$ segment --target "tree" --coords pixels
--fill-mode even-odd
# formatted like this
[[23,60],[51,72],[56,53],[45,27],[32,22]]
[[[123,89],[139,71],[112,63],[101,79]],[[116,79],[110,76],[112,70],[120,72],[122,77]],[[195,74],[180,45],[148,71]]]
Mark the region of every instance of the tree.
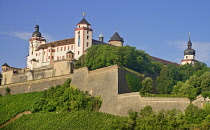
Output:
[[192,104],[191,104],[186,108],[185,113],[185,118],[186,124],[190,125],[195,124],[200,124],[205,117],[206,117],[206,113],[204,112],[205,111]]
[[180,93],[180,89],[183,85],[184,83],[181,81],[179,81],[174,87],[172,92],[170,93],[173,94],[179,94]]
[[151,77],[146,77],[142,82],[142,87],[140,91],[142,95],[143,94],[144,95],[146,93],[151,93],[152,91],[153,85],[153,81]]
[[173,90],[173,86],[179,81],[180,81],[180,75],[178,69],[178,67],[174,65],[167,65],[163,67],[160,73],[160,77],[159,75],[156,79],[157,85],[157,89],[159,93],[164,94],[168,94]]
[[154,68],[156,67],[157,71],[159,67],[153,63],[152,64],[151,59],[149,55],[143,51],[142,50],[138,50],[134,47],[126,46],[120,46],[100,45],[94,45],[87,49],[87,52],[85,56],[80,57],[78,61],[76,62],[76,66],[77,68],[85,66],[92,70],[108,66],[112,65],[119,64],[125,67],[136,71],[141,73],[143,72],[154,73]]

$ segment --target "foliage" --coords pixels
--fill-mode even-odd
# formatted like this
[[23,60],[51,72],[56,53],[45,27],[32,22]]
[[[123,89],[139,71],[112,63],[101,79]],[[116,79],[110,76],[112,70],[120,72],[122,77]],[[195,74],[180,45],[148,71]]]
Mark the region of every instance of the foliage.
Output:
[[159,75],[156,80],[157,84],[157,89],[159,93],[164,94],[168,94],[173,90],[173,86],[179,81],[180,81],[180,77],[179,73],[178,68],[177,66],[171,64],[171,65],[164,66],[160,73],[160,77]]
[[191,104],[186,108],[185,113],[185,120],[187,125],[194,124],[200,124],[202,121],[207,115],[205,111],[192,104]]
[[151,93],[152,92],[153,84],[154,84],[152,78],[148,77],[146,77],[142,82],[142,87],[140,91],[140,93],[144,95],[146,93]]
[[11,88],[7,87],[5,89],[5,94],[8,95],[10,94],[10,89]]
[[92,70],[108,66],[117,64],[125,67],[131,69],[140,73],[145,72],[151,73],[155,73],[155,71],[159,71],[162,66],[161,67],[161,63],[152,62],[150,57],[148,54],[141,50],[137,50],[135,47],[125,46],[120,46],[102,45],[94,45],[87,49],[87,51],[86,55],[79,58],[79,59],[76,63],[76,68],[79,68],[85,66]]
[[198,75],[194,75],[189,78],[189,80],[187,80],[184,82],[179,81],[174,87],[173,91],[171,93],[173,94],[184,95],[188,97],[191,101],[197,98],[195,97],[199,95],[200,95],[201,93],[204,98],[209,97],[210,97],[210,71],[209,73],[208,71],[203,74],[199,76]]
[[45,112],[62,111],[79,111],[83,110],[90,111],[98,111],[100,107],[102,102],[100,99],[100,97],[92,97],[86,92],[80,91],[78,88],[71,86],[70,85],[71,80],[69,78],[63,85],[59,85],[55,87],[51,87],[49,90],[45,90],[42,98],[41,98],[33,105],[32,112],[37,112],[41,111]]
[[25,93],[13,95],[9,95],[1,97],[0,100],[0,118],[0,124],[2,124],[10,119],[16,115],[21,112],[30,110],[34,102],[39,98],[40,98],[43,93],[44,92],[33,92],[29,93]]
[[132,92],[136,92],[140,91],[141,87],[141,82],[139,77],[135,75],[130,73],[126,73],[126,80],[129,87]]
[[202,96],[205,98],[209,97],[210,99],[210,91],[204,91],[203,93],[202,91]]

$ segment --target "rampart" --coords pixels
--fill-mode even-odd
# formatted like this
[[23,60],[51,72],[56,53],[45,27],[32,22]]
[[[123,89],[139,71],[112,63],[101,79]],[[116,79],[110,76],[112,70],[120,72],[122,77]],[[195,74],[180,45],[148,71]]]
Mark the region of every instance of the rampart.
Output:
[[[58,85],[64,83],[67,78],[72,78],[71,86],[73,85],[84,91],[88,91],[92,96],[100,96],[103,101],[100,111],[103,112],[123,116],[127,116],[128,109],[132,109],[139,112],[142,108],[148,105],[152,106],[154,111],[174,109],[179,109],[183,112],[190,103],[190,100],[186,98],[182,98],[160,97],[141,97],[139,92],[131,92],[127,84],[126,75],[127,71],[122,69],[116,65],[112,65],[114,66],[105,67],[97,70],[89,71],[86,67],[74,70],[74,74],[69,74],[61,76],[47,78],[11,84],[0,86],[0,94],[5,95],[5,87],[9,87],[11,91],[11,94],[23,93],[37,91],[42,91],[52,86]],[[200,99],[197,101],[195,101],[195,105],[201,107],[201,103]]]
[[51,87],[52,86],[60,85],[64,83],[68,78],[72,78],[72,75],[70,74],[66,74],[68,75],[65,75],[54,77],[47,78],[34,80],[23,82],[11,84],[4,85],[0,86],[0,93],[1,95],[5,95],[5,90],[7,87],[10,88],[10,93],[13,94],[24,93],[38,91],[43,91]]
[[51,77],[73,73],[73,63],[72,61],[62,60],[61,61],[57,61],[53,63],[53,65],[44,66],[33,70],[21,70],[23,71],[11,69],[8,71],[2,73],[3,76],[2,81],[2,85],[7,84],[13,83],[17,83],[32,80],[41,79]]
[[101,96],[101,97],[103,101],[100,111],[102,112],[123,116],[127,116],[128,109],[132,109],[136,111],[140,111],[141,109],[147,105],[148,105],[152,106],[154,111],[174,109],[174,108],[179,109],[183,112],[190,103],[190,100],[186,98],[172,98],[166,97],[168,98],[162,97],[141,97],[139,93],[140,92],[135,92],[131,93],[129,89],[127,84],[125,74],[128,72],[124,70],[115,65],[114,66],[104,67],[106,68],[99,69],[92,71],[87,71],[89,70],[85,67],[77,70],[74,70],[74,75],[72,79],[72,83],[70,84],[74,85],[80,89],[87,91],[88,91],[94,96]]

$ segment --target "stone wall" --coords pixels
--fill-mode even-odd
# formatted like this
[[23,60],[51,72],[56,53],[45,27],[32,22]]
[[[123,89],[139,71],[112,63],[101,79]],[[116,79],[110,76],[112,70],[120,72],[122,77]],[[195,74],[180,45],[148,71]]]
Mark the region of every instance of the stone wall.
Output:
[[2,85],[5,84],[16,83],[26,81],[40,79],[51,77],[62,75],[67,75],[65,74],[73,73],[73,62],[64,60],[60,61],[54,62],[53,66],[44,66],[40,68],[32,70],[28,70],[23,73],[19,74],[18,73],[14,73],[14,70],[12,70],[5,72],[2,73]]
[[127,84],[125,74],[128,72],[124,70],[115,65],[99,69],[93,71],[89,71],[86,67],[80,69],[74,70],[74,75],[72,79],[72,83],[70,84],[74,85],[80,89],[85,91],[89,91],[93,96],[100,96],[103,101],[100,111],[102,112],[123,116],[127,116],[128,109],[132,109],[139,112],[142,108],[148,105],[152,106],[154,111],[158,111],[164,109],[166,110],[175,108],[184,111],[189,104],[190,104],[190,100],[186,98],[176,98],[154,97],[141,97],[139,93],[139,92],[130,93],[130,91]]
[[29,81],[18,83],[4,85],[0,86],[0,93],[1,95],[5,95],[5,88],[10,88],[10,93],[13,94],[24,93],[38,91],[43,91],[51,87],[52,86],[60,85],[64,83],[68,78],[72,78],[72,75],[68,74],[69,75],[66,75],[54,77],[41,79]]
[[[67,78],[72,78],[71,86],[73,85],[84,91],[88,91],[92,96],[100,96],[103,101],[100,111],[103,112],[123,116],[127,116],[128,109],[132,109],[138,112],[144,107],[148,105],[152,106],[154,111],[158,111],[163,109],[167,110],[172,109],[181,109],[183,112],[190,103],[189,99],[185,98],[153,97],[141,97],[139,92],[130,93],[130,91],[126,81],[126,74],[128,72],[120,68],[116,65],[112,65],[114,66],[105,67],[97,70],[89,71],[86,67],[74,70],[74,74],[41,79],[37,80],[30,81],[0,86],[0,94],[5,95],[5,87],[9,87],[11,91],[11,94],[23,93],[37,91],[42,91],[49,88],[49,87],[61,84],[65,82]],[[198,101],[195,101],[195,104],[200,107],[201,102],[199,98]]]

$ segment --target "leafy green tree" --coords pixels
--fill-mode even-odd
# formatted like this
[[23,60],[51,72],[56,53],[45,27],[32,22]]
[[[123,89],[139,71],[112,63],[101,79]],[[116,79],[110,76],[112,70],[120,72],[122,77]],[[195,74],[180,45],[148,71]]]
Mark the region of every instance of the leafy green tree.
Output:
[[46,112],[61,111],[79,111],[83,110],[88,111],[98,111],[102,103],[102,102],[100,99],[100,97],[92,97],[86,92],[80,91],[78,88],[71,86],[70,85],[71,80],[69,78],[63,85],[59,85],[55,87],[52,87],[48,90],[44,91],[43,96],[41,99],[34,103],[33,107],[32,108],[32,112],[37,112],[42,111]]
[[154,84],[152,78],[150,77],[146,77],[142,82],[142,87],[140,91],[140,93],[144,95],[146,93],[151,93],[152,92],[153,84]]
[[151,62],[151,59],[149,55],[143,51],[142,50],[138,50],[134,47],[126,46],[120,46],[100,45],[94,45],[87,49],[87,52],[85,56],[80,57],[78,61],[76,63],[76,68],[82,67],[85,66],[92,70],[108,66],[116,64],[121,65],[128,68],[136,71],[142,73],[140,72],[145,72],[154,73],[154,68],[158,69],[158,65],[153,65],[155,64]]
[[181,81],[179,81],[174,87],[172,92],[170,93],[173,94],[179,94],[180,93],[180,89],[183,85],[184,83]]
[[161,71],[160,73],[160,77],[159,75],[156,80],[157,84],[157,89],[159,93],[164,94],[168,94],[173,90],[173,86],[180,80],[180,75],[178,69],[178,67],[174,65],[166,65],[168,66],[164,66]]
[[144,118],[151,116],[153,116],[155,114],[151,106],[148,105],[146,106],[142,109],[140,111],[140,116]]
[[198,124],[200,124],[202,121],[206,116],[206,115],[205,111],[192,104],[191,104],[186,108],[185,113],[185,121],[187,125]]
[[209,97],[210,99],[210,91],[204,91],[203,93],[202,91],[202,96],[205,98]]

